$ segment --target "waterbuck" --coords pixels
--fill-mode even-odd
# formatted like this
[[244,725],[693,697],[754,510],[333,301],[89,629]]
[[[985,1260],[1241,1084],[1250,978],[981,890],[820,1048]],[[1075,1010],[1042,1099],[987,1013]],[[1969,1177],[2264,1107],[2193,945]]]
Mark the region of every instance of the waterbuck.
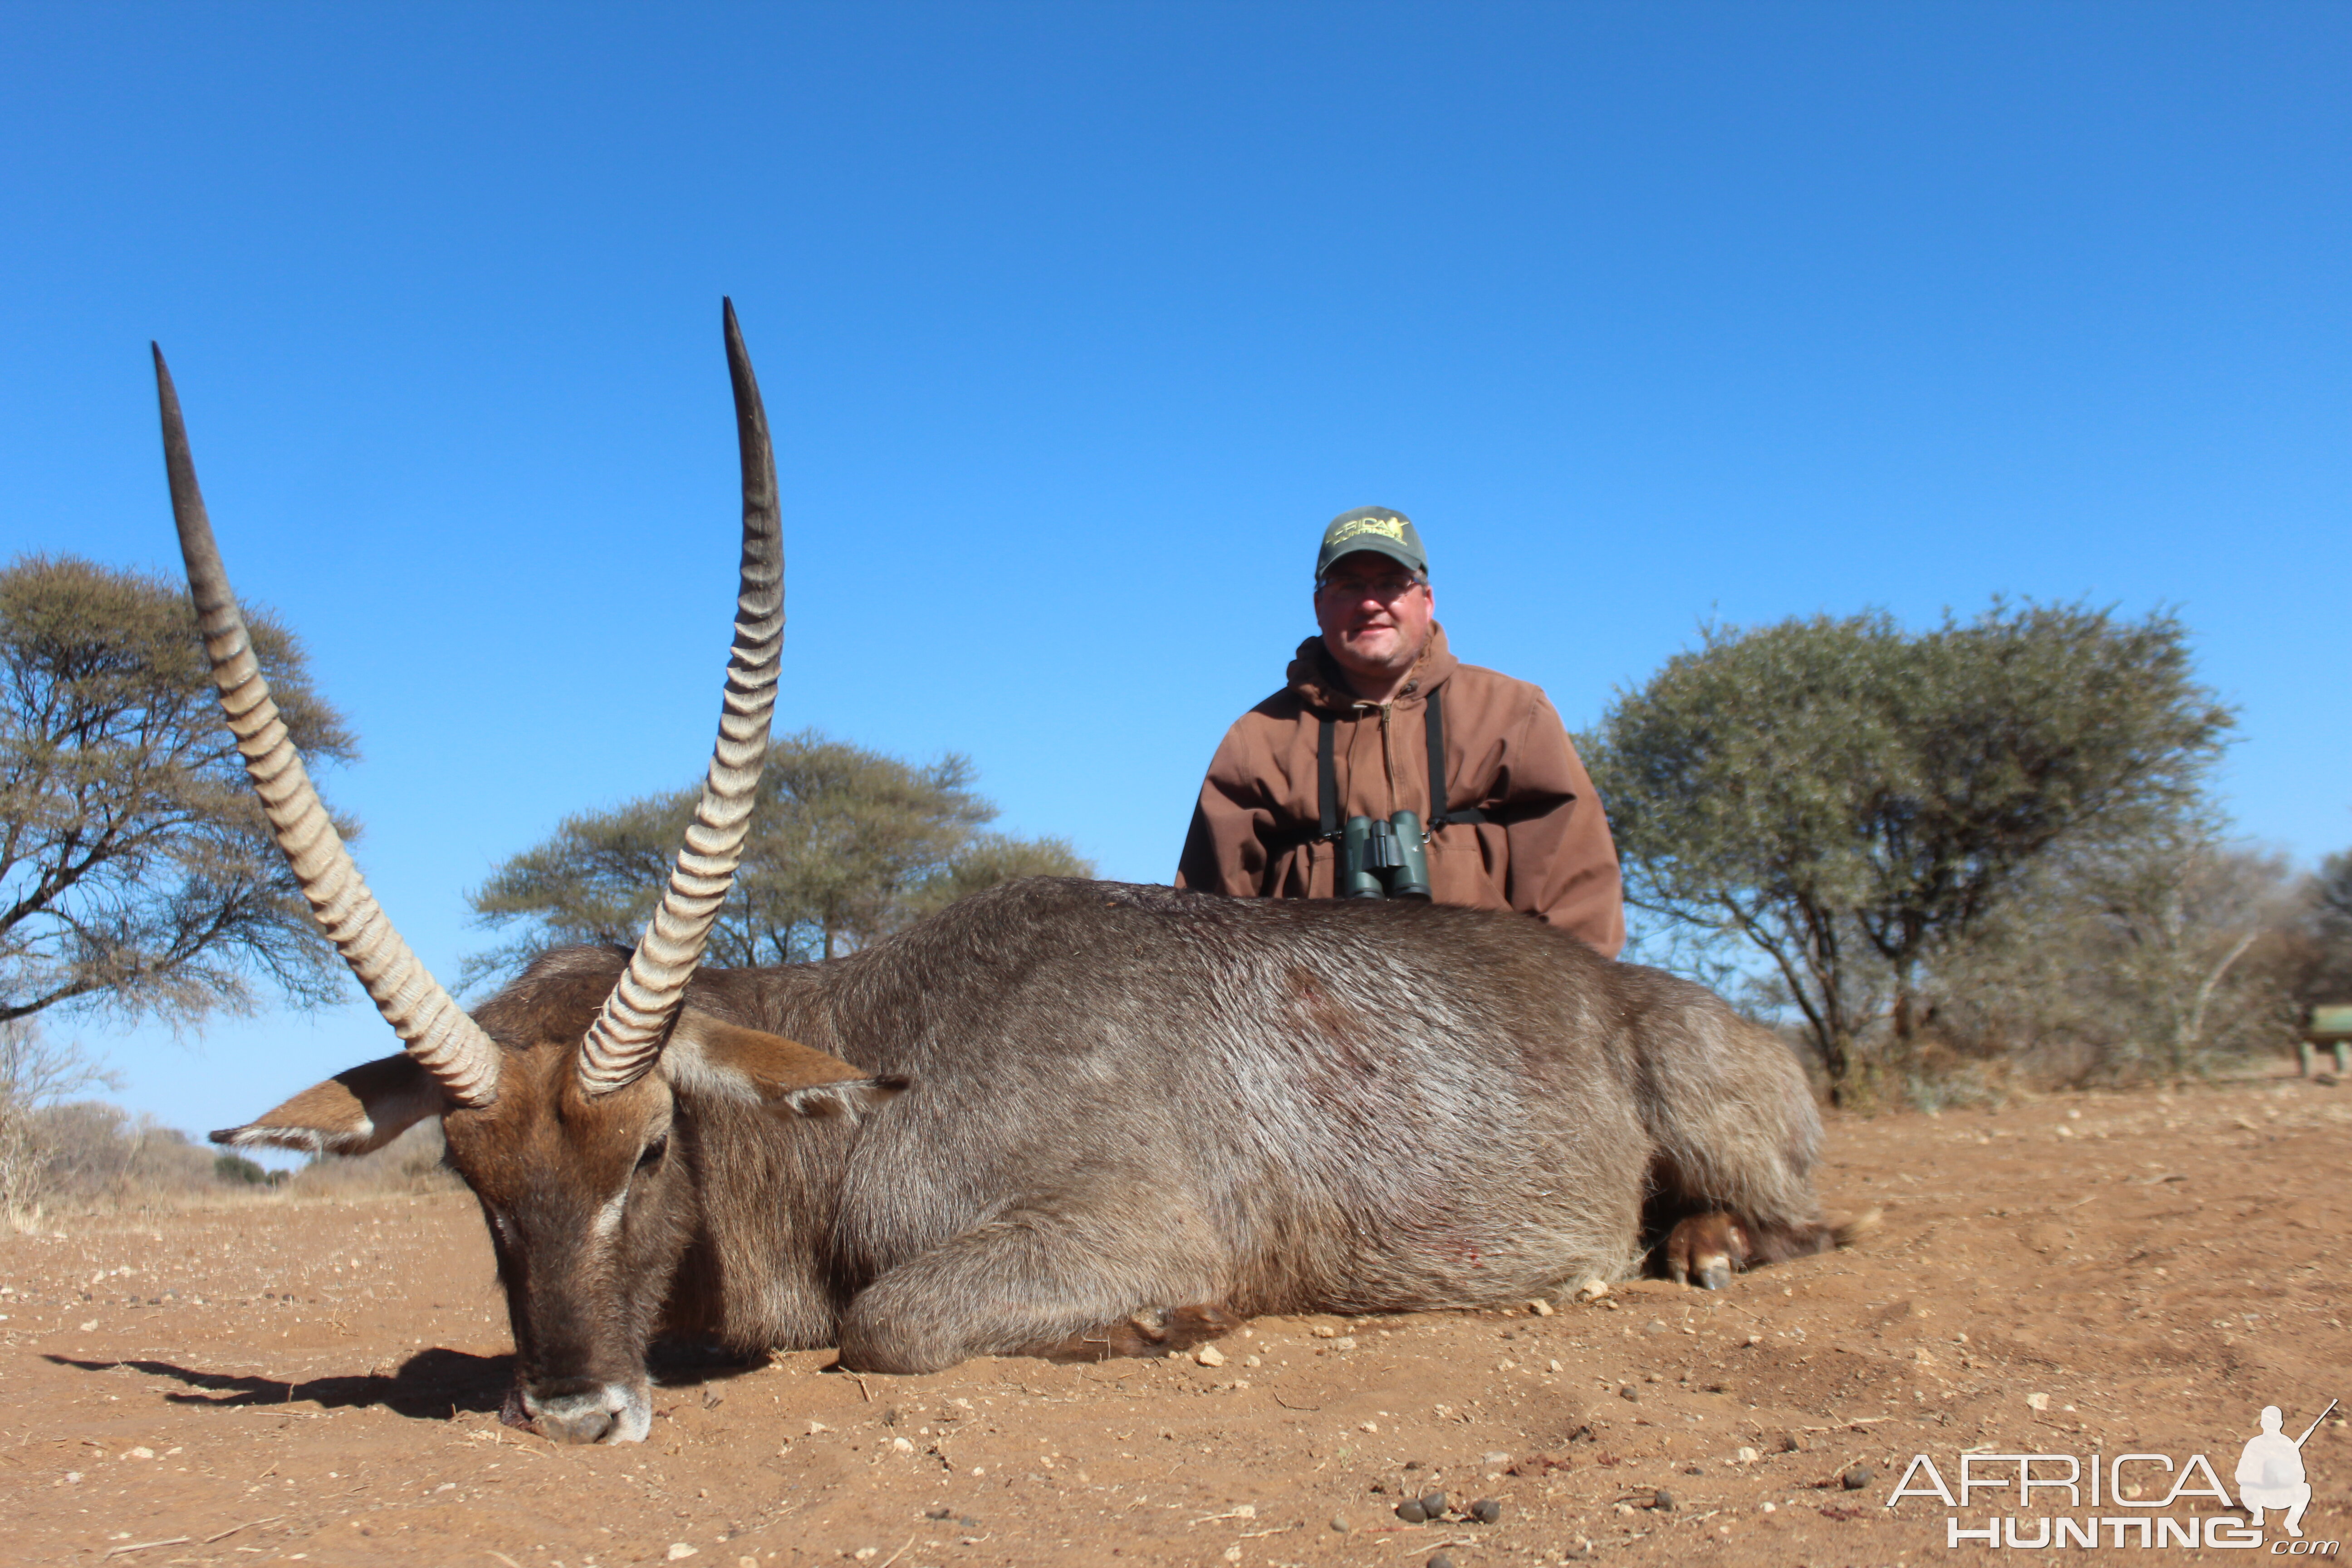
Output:
[[645,1352],[656,1332],[702,1333],[743,1349],[837,1345],[845,1367],[914,1373],[983,1354],[1106,1355],[1184,1347],[1257,1313],[1465,1308],[1529,1300],[1637,1268],[1648,1240],[1675,1276],[1718,1287],[1731,1269],[1830,1245],[1809,1178],[1821,1128],[1791,1054],[1701,987],[1595,952],[1518,914],[1393,903],[1237,900],[1165,889],[1042,879],[999,887],[843,959],[770,969],[696,972],[707,935],[730,888],[768,736],[782,646],[782,554],[772,460],[759,392],[730,305],[723,314],[740,447],[744,524],[739,608],[718,743],[698,813],[655,920],[635,948],[551,951],[469,1017],[404,946],[357,873],[276,716],[209,530],[172,382],[156,354],[167,467],[185,566],[226,712],[278,836],[320,922],[406,1046],[404,1052],[338,1074],[216,1142],[361,1153],[433,1115],[488,1223],[518,1351],[514,1413],[559,1441],[642,1440],[651,1419]]

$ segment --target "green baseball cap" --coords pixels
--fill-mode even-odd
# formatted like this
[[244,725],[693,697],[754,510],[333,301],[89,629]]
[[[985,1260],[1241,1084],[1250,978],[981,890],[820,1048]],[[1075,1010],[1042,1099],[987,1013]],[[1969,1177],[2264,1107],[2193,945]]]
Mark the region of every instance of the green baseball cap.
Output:
[[1368,551],[1389,556],[1424,578],[1429,571],[1426,552],[1415,526],[1406,515],[1390,509],[1369,507],[1347,511],[1333,519],[1324,532],[1315,571],[1315,580],[1319,586],[1333,565],[1345,555]]

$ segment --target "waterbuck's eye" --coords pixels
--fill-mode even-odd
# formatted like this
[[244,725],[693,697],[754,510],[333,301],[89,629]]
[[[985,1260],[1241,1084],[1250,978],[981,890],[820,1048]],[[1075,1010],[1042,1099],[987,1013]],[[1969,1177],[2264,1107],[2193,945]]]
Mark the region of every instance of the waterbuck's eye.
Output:
[[666,1133],[649,1142],[642,1152],[636,1166],[639,1171],[648,1170],[659,1163],[666,1154],[668,1138]]

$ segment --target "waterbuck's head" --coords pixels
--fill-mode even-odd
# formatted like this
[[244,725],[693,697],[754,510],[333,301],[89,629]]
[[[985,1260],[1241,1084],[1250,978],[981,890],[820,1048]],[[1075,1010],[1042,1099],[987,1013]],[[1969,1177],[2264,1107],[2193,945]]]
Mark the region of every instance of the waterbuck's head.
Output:
[[668,1154],[680,1097],[730,1100],[788,1115],[850,1114],[895,1089],[824,1053],[686,1007],[688,987],[736,870],[768,742],[782,638],[782,558],[772,457],[758,387],[730,303],[722,312],[740,448],[743,507],[740,591],[717,745],[698,808],[657,912],[633,953],[574,949],[549,955],[469,1017],[404,943],[353,865],[276,712],[215,542],[194,473],[178,400],[159,349],[155,356],[168,476],[184,560],[222,703],[269,821],[319,922],[404,1044],[404,1052],[336,1075],[247,1125],[212,1134],[217,1142],[355,1153],[380,1147],[425,1117],[441,1116],[452,1163],[479,1198],[491,1229],[517,1342],[520,1405],[551,1437],[577,1442],[643,1439],[651,1416],[643,1355],[699,1210],[693,1175]]

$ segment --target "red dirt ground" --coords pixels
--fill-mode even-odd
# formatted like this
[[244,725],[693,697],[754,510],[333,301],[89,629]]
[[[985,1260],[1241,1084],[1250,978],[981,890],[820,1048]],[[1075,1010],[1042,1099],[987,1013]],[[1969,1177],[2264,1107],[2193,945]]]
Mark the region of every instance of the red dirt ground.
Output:
[[[1957,1485],[1960,1451],[2205,1455],[2226,1486],[2263,1404],[2283,1405],[2291,1436],[2351,1384],[2341,1226],[2352,1205],[2352,1090],[2288,1079],[2187,1092],[2055,1097],[1991,1111],[1832,1119],[1822,1188],[1834,1213],[1882,1207],[1885,1224],[1853,1250],[1750,1274],[1719,1297],[1648,1282],[1551,1313],[1256,1321],[1214,1369],[1185,1359],[1076,1367],[1002,1359],[908,1380],[828,1373],[831,1352],[790,1353],[757,1368],[673,1372],[647,1444],[566,1450],[498,1426],[509,1348],[480,1219],[467,1196],[294,1202],[57,1222],[0,1239],[0,1476],[9,1502],[0,1559],[32,1563],[464,1563],[478,1568],[849,1563],[881,1568],[1085,1564],[1513,1564],[1592,1561],[1854,1564],[1943,1557],[1950,1510],[1932,1496],[1886,1501],[1915,1453]],[[2310,1542],[2352,1535],[2352,1438],[2340,1408],[2306,1444]],[[1977,1494],[1963,1528],[2013,1515],[2029,1542],[2048,1515],[2131,1517],[2171,1481],[2141,1460],[2150,1494],[2071,1508],[2061,1492]],[[1425,1489],[1502,1504],[1499,1521],[1400,1522],[1394,1505]],[[2184,1494],[2162,1516],[2212,1515],[2217,1500]]]

